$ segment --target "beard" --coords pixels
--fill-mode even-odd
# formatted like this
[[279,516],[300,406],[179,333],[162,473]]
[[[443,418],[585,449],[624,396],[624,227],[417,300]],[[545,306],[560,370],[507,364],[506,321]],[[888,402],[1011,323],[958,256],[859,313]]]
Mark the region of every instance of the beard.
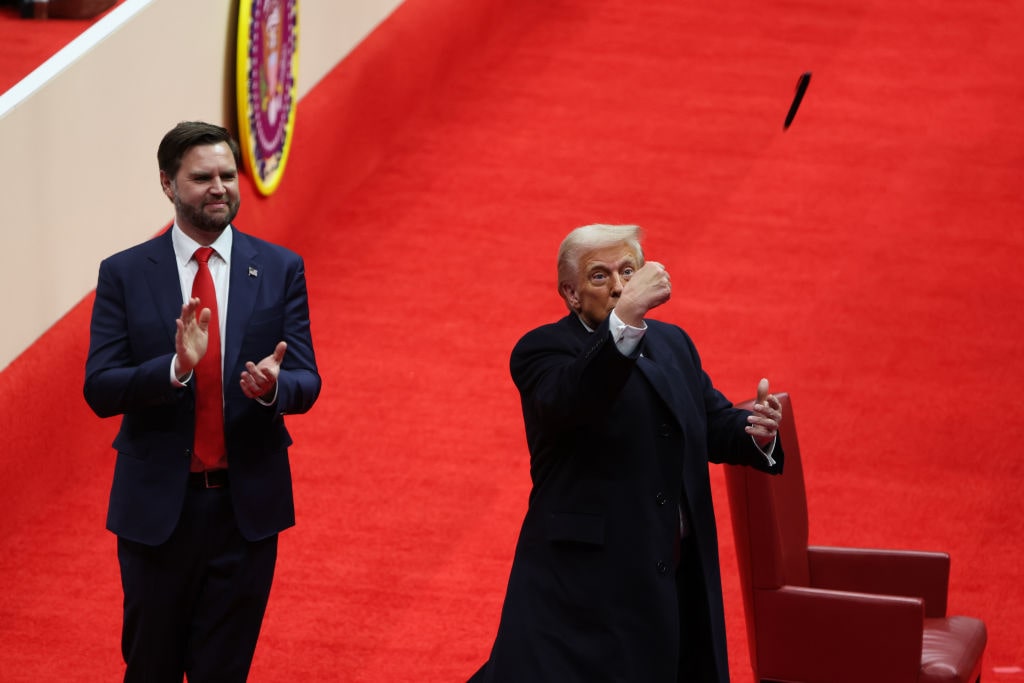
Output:
[[185,204],[175,192],[174,203],[177,214],[197,229],[206,232],[218,233],[228,226],[237,214],[240,207],[240,199],[227,199],[228,209],[227,213],[223,215],[211,215],[206,213],[201,206]]

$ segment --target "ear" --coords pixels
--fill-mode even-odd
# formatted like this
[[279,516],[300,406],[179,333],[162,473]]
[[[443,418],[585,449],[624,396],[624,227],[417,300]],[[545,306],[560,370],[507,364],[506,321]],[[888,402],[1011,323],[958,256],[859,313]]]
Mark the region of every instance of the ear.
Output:
[[164,193],[173,203],[174,197],[174,190],[172,186],[172,181],[165,171],[160,170],[160,182]]
[[579,298],[575,289],[570,283],[561,283],[561,292],[563,297],[569,305],[574,311],[579,311]]

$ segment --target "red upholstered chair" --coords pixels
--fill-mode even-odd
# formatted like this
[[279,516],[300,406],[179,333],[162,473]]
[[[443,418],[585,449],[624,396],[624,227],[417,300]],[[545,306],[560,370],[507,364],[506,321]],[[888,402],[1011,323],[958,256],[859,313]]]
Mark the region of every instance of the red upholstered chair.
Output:
[[[979,680],[987,635],[983,621],[971,617],[946,615],[950,559],[945,553],[808,546],[808,517],[801,457],[789,394],[778,394],[785,412],[779,434],[785,454],[784,474],[773,477],[746,467],[725,466],[726,477],[747,623],[750,657],[756,680],[789,683],[973,683]],[[749,409],[752,401],[740,405]]]

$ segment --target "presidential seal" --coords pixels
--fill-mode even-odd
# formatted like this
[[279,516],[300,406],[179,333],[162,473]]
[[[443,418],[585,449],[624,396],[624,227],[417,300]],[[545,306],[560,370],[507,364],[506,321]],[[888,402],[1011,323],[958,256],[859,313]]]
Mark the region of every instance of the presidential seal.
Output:
[[264,196],[273,193],[281,180],[293,135],[296,105],[298,0],[241,0],[239,8],[236,82],[240,140],[245,167]]

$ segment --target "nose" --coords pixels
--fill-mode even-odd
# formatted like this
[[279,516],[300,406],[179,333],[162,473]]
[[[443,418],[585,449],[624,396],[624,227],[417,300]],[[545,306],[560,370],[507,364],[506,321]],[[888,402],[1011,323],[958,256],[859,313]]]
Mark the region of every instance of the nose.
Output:
[[215,176],[212,181],[210,187],[211,192],[215,194],[221,194],[225,192],[225,187],[220,177],[219,176]]
[[619,295],[622,291],[626,281],[622,275],[618,273],[612,273],[611,277],[612,279],[612,291],[613,295]]

